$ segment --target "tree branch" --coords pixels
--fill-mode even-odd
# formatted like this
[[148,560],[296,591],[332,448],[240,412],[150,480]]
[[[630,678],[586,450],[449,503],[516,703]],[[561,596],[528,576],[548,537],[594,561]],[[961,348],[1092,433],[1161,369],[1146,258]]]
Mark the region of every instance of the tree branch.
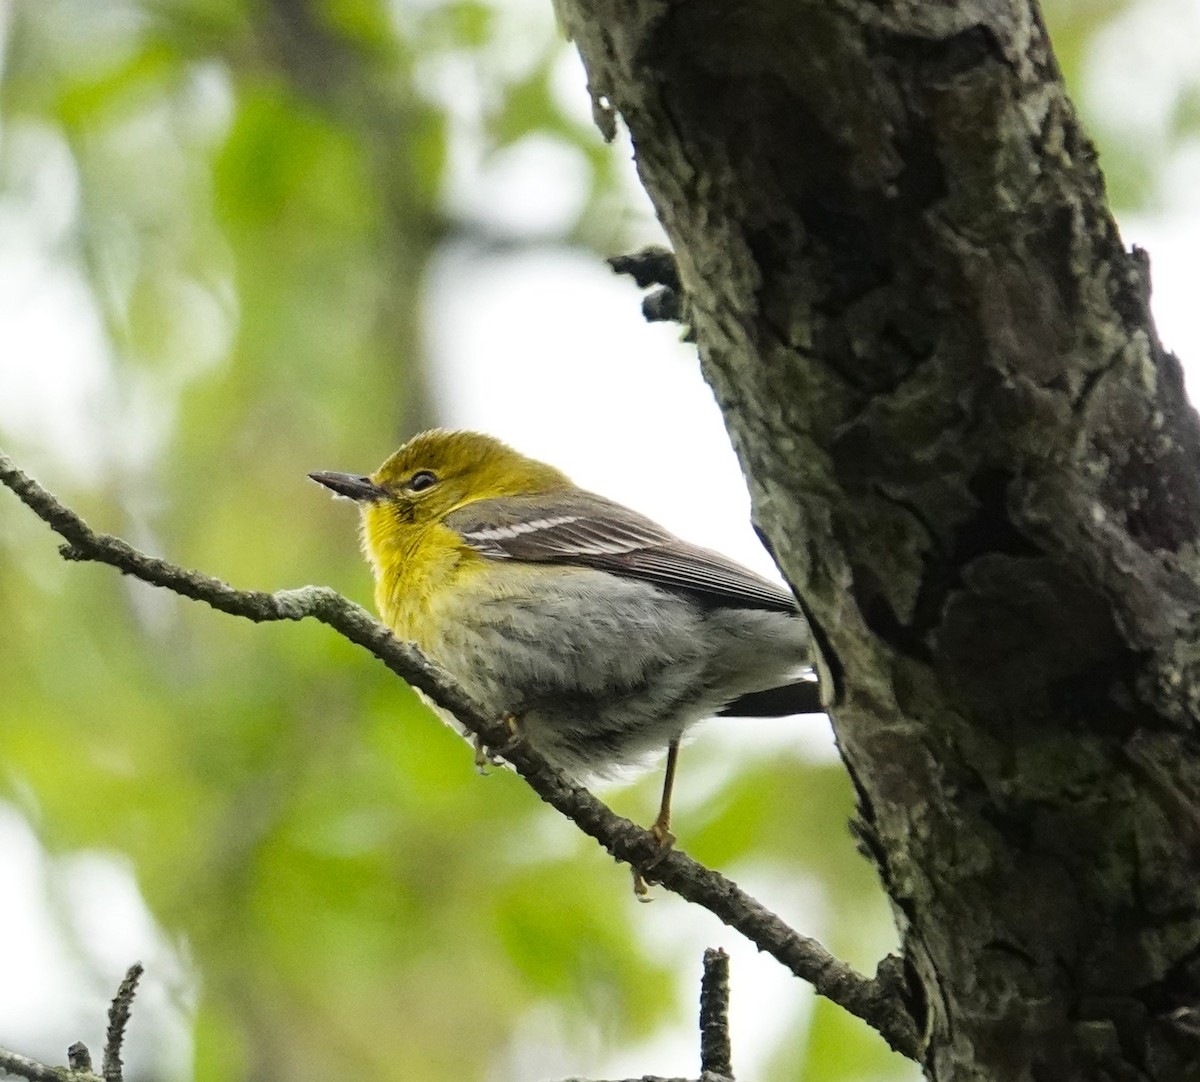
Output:
[[705,1073],[733,1078],[731,1044],[728,1015],[730,998],[729,983],[729,957],[722,949],[707,949],[704,954],[704,968],[700,993],[700,1012],[699,1021],[702,1077]]
[[132,1005],[143,970],[141,963],[134,963],[128,970],[111,1003],[108,1016],[109,1020],[106,1035],[106,1044],[103,1056],[102,1074],[105,1082],[122,1082],[123,1068],[120,1054],[131,1012]]
[[63,1068],[52,1068],[35,1060],[4,1048],[0,1048],[0,1072],[27,1079],[31,1082],[62,1082],[72,1076]]
[[[699,1022],[700,1036],[701,1068],[699,1079],[667,1078],[646,1075],[638,1079],[627,1079],[620,1082],[734,1082],[731,1064],[730,1040],[728,1026],[729,989],[728,982],[729,970],[727,954],[719,948],[709,948],[704,951],[704,968],[701,981]],[[601,1080],[569,1078],[561,1082],[605,1082]]]
[[715,914],[824,995],[877,1030],[894,1050],[912,1058],[918,1047],[911,1018],[894,988],[856,972],[814,940],[800,934],[725,877],[704,867],[679,850],[663,851],[652,833],[615,813],[580,786],[553,769],[519,734],[515,739],[504,721],[487,715],[457,685],[410,644],[402,642],[362,608],[328,588],[311,586],[271,593],[237,590],[217,578],[181,568],[140,552],[119,538],[96,532],[0,451],[0,480],[68,543],[61,550],[65,559],[106,563],[129,575],[254,622],[315,618],[371,653],[395,673],[450,712],[488,747],[501,751],[541,799],[566,816],[616,858],[648,874],[667,889]]
[[[127,971],[110,1005],[103,1062],[103,1077],[94,1073],[91,1054],[86,1044],[80,1041],[73,1043],[67,1050],[68,1065],[64,1067],[51,1067],[36,1060],[0,1047],[0,1072],[24,1078],[32,1082],[123,1082],[123,1069],[120,1053],[138,982],[143,972],[141,963],[134,963]],[[0,471],[12,465],[0,451]]]

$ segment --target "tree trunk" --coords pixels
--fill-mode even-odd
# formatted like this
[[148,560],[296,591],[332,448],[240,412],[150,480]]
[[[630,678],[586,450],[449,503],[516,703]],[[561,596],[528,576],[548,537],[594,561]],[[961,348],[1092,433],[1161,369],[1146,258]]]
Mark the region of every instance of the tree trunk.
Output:
[[948,1080],[1184,1079],[1200,1077],[1200,762],[1196,750],[1200,434],[1174,358],[1162,350],[1149,316],[1145,254],[1125,251],[1104,202],[1103,177],[1064,90],[1039,11],[1031,2],[731,4],[718,0],[559,0],[560,15],[583,55],[602,127],[621,115],[631,131],[642,178],[675,249],[703,362],[751,485],[757,522],[811,617],[838,742],[859,794],[859,834],[893,902],[928,1076]]

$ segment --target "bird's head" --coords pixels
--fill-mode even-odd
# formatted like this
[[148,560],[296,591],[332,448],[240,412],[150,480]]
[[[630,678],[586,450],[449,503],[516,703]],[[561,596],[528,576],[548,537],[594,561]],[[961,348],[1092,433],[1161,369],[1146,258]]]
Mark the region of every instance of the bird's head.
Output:
[[478,500],[517,495],[535,495],[571,489],[572,483],[560,470],[523,455],[493,437],[473,432],[436,429],[417,435],[391,455],[372,475],[314,471],[309,477],[340,495],[358,502],[364,515],[364,543],[370,554],[378,555],[380,550],[442,519],[455,509]]

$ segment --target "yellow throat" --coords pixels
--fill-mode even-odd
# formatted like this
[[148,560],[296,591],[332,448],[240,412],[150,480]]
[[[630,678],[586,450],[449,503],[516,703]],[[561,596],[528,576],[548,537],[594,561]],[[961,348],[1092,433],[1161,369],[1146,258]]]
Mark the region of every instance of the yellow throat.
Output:
[[362,547],[375,573],[375,602],[380,613],[398,636],[423,644],[430,628],[438,626],[441,609],[462,590],[464,577],[484,574],[488,563],[443,522],[448,514],[475,501],[511,496],[547,495],[571,489],[574,485],[560,470],[524,456],[492,437],[477,433],[434,430],[416,436],[387,459],[370,480],[388,493],[386,498],[362,504]]

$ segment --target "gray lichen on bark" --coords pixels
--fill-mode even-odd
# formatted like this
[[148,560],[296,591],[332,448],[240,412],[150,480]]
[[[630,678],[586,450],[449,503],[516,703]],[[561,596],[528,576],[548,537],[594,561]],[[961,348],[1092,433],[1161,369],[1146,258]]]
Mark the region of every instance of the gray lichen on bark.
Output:
[[1106,208],[1102,173],[1065,92],[1039,12],[1031,3],[725,3],[709,0],[559,0],[560,16],[583,56],[592,90],[629,125],[641,175],[675,251],[703,363],[751,485],[756,521],[815,623],[840,748],[860,795],[857,831],[893,902],[917,1009],[927,1021],[926,1065],[932,1077],[997,1079],[1196,1078],[1200,1069],[1194,1015],[1200,995],[1200,759],[1197,755],[1200,486],[1200,428],[1184,396],[1179,364],[1160,344],[1149,315],[1146,255],[1126,250]]

